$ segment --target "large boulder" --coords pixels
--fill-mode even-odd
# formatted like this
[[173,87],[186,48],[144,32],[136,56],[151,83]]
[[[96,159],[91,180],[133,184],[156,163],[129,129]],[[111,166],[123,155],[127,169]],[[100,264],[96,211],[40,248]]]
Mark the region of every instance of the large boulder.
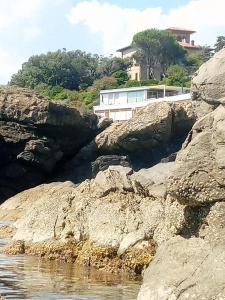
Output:
[[49,101],[36,93],[25,90],[12,88],[5,88],[0,91],[0,153],[1,157],[0,162],[0,201],[1,201],[24,189],[37,185],[50,176],[59,163],[80,150],[80,148],[89,142],[97,133],[97,120],[95,115],[86,115],[82,116],[77,110]]
[[175,299],[179,300],[190,299],[208,300],[215,299],[225,299],[225,274],[225,240],[224,236],[225,230],[225,202],[220,203],[218,202],[208,208],[208,214],[202,207],[202,219],[198,226],[194,236],[188,238],[184,236],[180,236],[174,237],[160,246],[154,259],[144,276],[144,282],[139,293],[138,300],[156,300],[161,299],[166,300]]
[[225,197],[225,126],[225,109],[223,106],[219,106],[215,111],[209,114],[197,122],[194,126],[188,137],[176,159],[176,167],[171,178],[169,186],[169,193],[179,201],[187,205],[205,205],[219,201],[224,201]]
[[225,48],[214,55],[211,59],[201,66],[196,75],[192,81],[192,99],[195,100],[205,101],[212,105],[216,106],[221,103],[225,104]]

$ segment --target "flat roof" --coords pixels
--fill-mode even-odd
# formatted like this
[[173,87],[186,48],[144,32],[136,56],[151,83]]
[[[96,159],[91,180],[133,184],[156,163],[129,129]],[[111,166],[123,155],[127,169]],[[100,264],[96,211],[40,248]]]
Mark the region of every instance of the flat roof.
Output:
[[182,32],[193,33],[197,32],[195,30],[191,30],[183,28],[177,27],[170,27],[165,30],[169,31],[173,31]]
[[[182,88],[183,87],[172,86],[157,85],[153,86],[144,86],[138,87],[124,88],[118,89],[102,90],[101,89],[100,94],[112,93],[129,92],[135,91],[150,90],[164,90],[164,88],[168,91],[178,91],[182,89]],[[183,88],[185,90],[189,90],[189,88]]]

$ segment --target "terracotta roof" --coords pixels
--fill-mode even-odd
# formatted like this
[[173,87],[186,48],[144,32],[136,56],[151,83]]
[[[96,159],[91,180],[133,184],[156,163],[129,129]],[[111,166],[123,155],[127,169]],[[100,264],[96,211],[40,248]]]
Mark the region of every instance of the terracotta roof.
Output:
[[196,31],[183,28],[175,27],[171,27],[166,29],[168,31],[178,31],[190,33],[195,33]]
[[185,48],[197,49],[201,49],[202,47],[199,45],[194,45],[184,42],[178,42],[179,44],[180,45]]

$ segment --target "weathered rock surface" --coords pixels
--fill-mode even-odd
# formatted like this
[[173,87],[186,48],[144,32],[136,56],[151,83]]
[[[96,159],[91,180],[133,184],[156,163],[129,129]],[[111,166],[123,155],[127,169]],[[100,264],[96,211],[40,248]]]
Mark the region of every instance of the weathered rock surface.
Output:
[[[119,247],[120,243],[130,234],[137,237],[137,240],[131,242],[134,244],[140,240],[151,239],[154,235],[159,236],[157,228],[162,225],[163,221],[167,222],[170,216],[165,216],[165,208],[169,209],[173,202],[162,198],[155,198],[151,193],[151,189],[148,184],[148,189],[141,185],[141,180],[136,179],[132,179],[133,170],[129,167],[111,166],[105,171],[99,172],[94,180],[88,180],[81,184],[77,187],[70,182],[61,183],[46,185],[42,185],[31,190],[33,195],[38,195],[32,199],[32,204],[23,217],[17,221],[16,225],[18,229],[14,239],[37,242],[55,238],[64,240],[69,236],[73,236],[78,243],[83,236],[88,236],[91,241],[101,245],[109,245]],[[155,239],[158,243],[167,238],[160,233],[160,237]],[[29,194],[24,192],[18,195],[18,200]],[[7,204],[15,200],[14,196],[13,200],[9,200],[4,204],[3,210]],[[175,202],[174,208],[177,206],[178,215],[180,206]],[[171,223],[177,218],[173,215]],[[170,234],[165,232],[165,236]],[[173,227],[172,231],[177,230]]]
[[[145,273],[144,281],[137,300],[176,300],[193,299],[208,300],[215,299],[220,300],[225,299],[225,258],[224,254],[225,246],[225,178],[224,168],[225,164],[225,107],[220,104],[215,110],[196,122],[177,156],[173,172],[168,181],[167,193],[176,201],[184,205],[184,222],[177,227],[177,236],[171,238],[160,245],[154,259]],[[215,100],[215,105],[220,102],[223,86],[218,87],[219,92],[217,96],[216,85],[211,86],[207,80],[202,86],[197,87],[201,95],[207,96],[203,99],[209,102]],[[212,60],[203,69],[207,67],[207,72],[216,77],[216,70],[211,66]],[[215,63],[219,69],[219,60],[224,51],[214,57]],[[218,69],[218,77],[222,70]]]
[[[139,173],[136,178],[132,168],[119,166],[110,166],[107,170],[99,172],[94,180],[87,180],[78,186],[70,182],[45,184],[23,192],[6,201],[1,207],[0,214],[11,217],[13,209],[19,220],[14,224],[16,231],[13,241],[24,241],[27,246],[23,248],[29,253],[37,254],[38,249],[43,252],[52,249],[49,243],[57,248],[56,256],[59,254],[59,243],[64,251],[65,242],[72,242],[76,245],[83,244],[79,251],[83,252],[87,243],[96,249],[107,249],[112,248],[120,262],[123,261],[122,265],[127,264],[128,257],[134,261],[133,270],[138,274],[152,259],[152,252],[156,244],[160,244],[177,234],[179,229],[185,221],[182,206],[171,198],[163,195],[157,197],[153,195],[154,185],[163,184],[163,180],[172,168],[164,164],[167,171],[159,173],[158,178],[147,185],[143,184]],[[11,249],[8,253],[14,253],[15,249]],[[37,242],[40,248],[35,247]]]
[[222,103],[223,105],[225,102],[225,86],[224,82],[225,74],[225,50],[224,48],[214,55],[211,59],[201,66],[196,75],[192,81],[192,96],[193,100],[198,100],[207,102],[210,104],[217,106]]
[[0,201],[5,199],[22,190],[39,184],[50,175],[56,166],[67,157],[75,153],[95,136],[97,132],[97,118],[91,115],[83,116],[75,109],[69,108],[47,100],[40,96],[34,93],[19,89],[4,89],[0,91],[0,190]]
[[139,294],[138,300],[175,299],[198,299],[203,300],[218,299],[225,299],[225,289],[225,253],[224,255],[225,240],[224,236],[225,228],[224,218],[225,214],[225,202],[214,204],[209,210],[207,215],[205,215],[197,231],[199,237],[184,238],[180,236],[171,239],[159,247],[156,256],[145,274],[144,283]]
[[[100,156],[113,155],[124,156],[128,156],[131,166],[136,170],[150,167],[157,163],[163,158],[171,156],[163,161],[171,161],[176,158],[170,154],[179,151],[182,144],[196,120],[213,109],[205,103],[186,101],[178,103],[169,103],[165,102],[149,105],[140,110],[132,119],[124,122],[115,122],[105,130],[96,136],[94,140],[88,145],[83,148],[62,170],[60,175],[64,179],[71,180],[75,182],[79,182],[79,178],[74,174],[85,174],[80,178],[91,178],[90,174],[91,164]],[[87,174],[84,173],[87,169]]]
[[215,111],[209,114],[200,120],[195,124],[186,141],[181,152],[178,154],[176,162],[176,168],[170,181],[169,193],[186,205],[205,205],[209,203],[214,203],[220,201],[224,201],[225,197],[225,126],[225,109],[223,106],[219,106]]

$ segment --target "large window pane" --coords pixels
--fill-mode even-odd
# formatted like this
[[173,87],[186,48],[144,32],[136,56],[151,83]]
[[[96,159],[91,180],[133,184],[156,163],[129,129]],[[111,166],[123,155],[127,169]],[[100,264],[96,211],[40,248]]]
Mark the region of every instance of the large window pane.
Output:
[[137,102],[141,102],[144,101],[144,91],[140,91],[136,93],[137,95],[136,96]]
[[135,103],[136,101],[136,96],[137,98],[136,92],[128,92],[128,103]]

